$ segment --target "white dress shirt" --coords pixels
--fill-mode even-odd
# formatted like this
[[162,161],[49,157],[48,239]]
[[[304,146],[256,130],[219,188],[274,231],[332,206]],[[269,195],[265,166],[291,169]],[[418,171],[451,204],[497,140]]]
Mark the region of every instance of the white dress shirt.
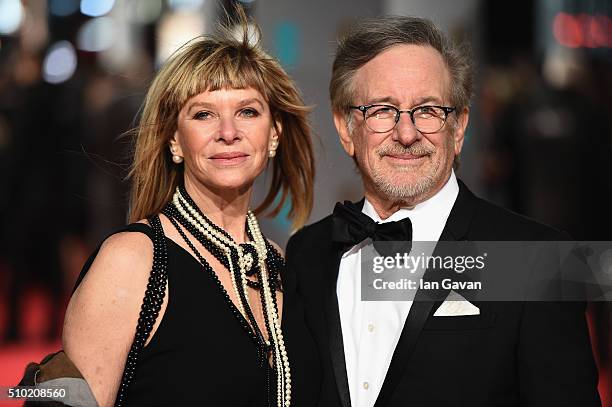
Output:
[[[361,278],[360,273],[361,249],[371,241],[369,239],[354,246],[341,257],[336,289],[337,293],[345,356],[347,374],[352,407],[370,407],[374,405],[380,391],[412,302],[408,301],[361,301]],[[459,187],[453,171],[447,182],[436,195],[410,209],[402,208],[385,220],[381,220],[371,204],[366,199],[362,211],[376,222],[400,221],[408,216],[411,220],[413,231],[413,241],[438,241],[458,194]]]

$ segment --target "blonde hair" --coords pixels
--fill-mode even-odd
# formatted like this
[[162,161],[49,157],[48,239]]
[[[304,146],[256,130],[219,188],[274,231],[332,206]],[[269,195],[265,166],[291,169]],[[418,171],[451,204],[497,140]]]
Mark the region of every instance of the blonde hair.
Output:
[[315,171],[310,128],[307,118],[310,109],[306,107],[295,85],[277,61],[266,53],[259,45],[260,29],[240,13],[238,27],[243,31],[238,36],[230,27],[221,28],[218,34],[195,38],[176,51],[156,75],[146,96],[139,125],[136,129],[133,164],[129,174],[132,184],[130,199],[129,220],[132,222],[158,213],[171,198],[178,184],[182,181],[183,166],[172,163],[168,145],[177,127],[177,115],[188,99],[202,92],[223,89],[236,89],[253,88],[261,93],[269,105],[274,122],[280,124],[277,154],[272,164],[272,175],[270,187],[262,203],[255,209],[255,213],[261,213],[274,204],[279,191],[281,197],[267,216],[277,216],[290,194],[291,206],[288,216],[296,229],[304,225],[307,220],[313,205],[313,183]]

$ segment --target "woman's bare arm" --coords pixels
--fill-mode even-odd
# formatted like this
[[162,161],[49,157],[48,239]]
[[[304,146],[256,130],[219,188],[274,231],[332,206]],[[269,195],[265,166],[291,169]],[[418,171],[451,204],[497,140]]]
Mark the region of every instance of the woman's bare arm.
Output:
[[[100,407],[113,406],[128,352],[134,338],[136,326],[145,290],[152,265],[153,247],[149,238],[145,234],[124,232],[112,236],[105,241],[90,269],[71,299],[66,314],[63,333],[63,346],[66,353],[83,375],[91,388]],[[159,325],[161,314],[155,324]]]

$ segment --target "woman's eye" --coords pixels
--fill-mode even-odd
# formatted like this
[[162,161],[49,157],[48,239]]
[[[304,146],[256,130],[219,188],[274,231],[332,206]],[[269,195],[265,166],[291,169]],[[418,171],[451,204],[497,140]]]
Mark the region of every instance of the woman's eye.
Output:
[[212,114],[210,112],[204,111],[200,111],[196,113],[195,113],[193,117],[193,119],[198,120],[207,120],[211,118],[212,118]]
[[259,116],[259,112],[256,110],[252,108],[245,108],[240,111],[240,115],[243,117],[248,118],[252,118],[257,117]]

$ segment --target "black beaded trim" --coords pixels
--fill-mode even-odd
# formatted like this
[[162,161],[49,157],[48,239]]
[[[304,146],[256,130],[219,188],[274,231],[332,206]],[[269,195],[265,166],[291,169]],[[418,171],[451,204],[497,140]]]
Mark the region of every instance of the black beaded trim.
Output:
[[266,238],[265,241],[268,254],[266,260],[266,265],[268,269],[269,275],[269,284],[272,290],[274,291],[278,290],[282,292],[282,282],[280,278],[280,272],[285,264],[284,258],[282,256],[270,242]]
[[158,215],[148,219],[154,233],[153,245],[154,249],[153,256],[153,264],[144,297],[136,329],[135,337],[128,355],[115,403],[116,407],[123,406],[126,402],[128,389],[133,380],[139,356],[150,334],[161,309],[165,294],[168,279],[167,268],[168,259],[164,232]]

